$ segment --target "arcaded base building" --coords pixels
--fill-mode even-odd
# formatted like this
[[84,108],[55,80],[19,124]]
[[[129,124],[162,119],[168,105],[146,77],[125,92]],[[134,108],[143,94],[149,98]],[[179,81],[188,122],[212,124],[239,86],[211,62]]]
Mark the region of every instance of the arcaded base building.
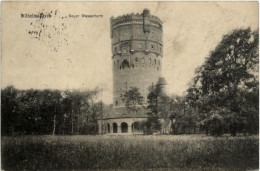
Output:
[[[140,129],[140,122],[147,120],[147,112],[146,108],[147,104],[147,96],[149,91],[149,87],[158,83],[166,85],[165,79],[161,77],[163,50],[163,23],[158,17],[151,15],[149,10],[144,9],[142,14],[129,14],[117,17],[117,18],[112,17],[110,22],[112,49],[113,87],[113,106],[111,110],[106,110],[103,115],[103,116],[98,119],[99,134],[108,133],[143,133]],[[122,99],[125,92],[129,90],[130,87],[137,87],[143,97],[144,104],[137,113],[132,113],[127,110]]]

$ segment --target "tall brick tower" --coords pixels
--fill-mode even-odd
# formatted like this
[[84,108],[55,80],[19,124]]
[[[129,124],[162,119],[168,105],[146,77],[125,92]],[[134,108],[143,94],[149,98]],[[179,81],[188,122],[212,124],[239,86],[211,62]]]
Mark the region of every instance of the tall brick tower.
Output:
[[137,87],[142,94],[145,106],[147,103],[148,88],[152,85],[157,83],[161,75],[162,67],[163,45],[163,35],[162,22],[158,17],[151,15],[149,9],[144,9],[142,14],[131,14],[120,16],[116,18],[112,17],[110,23],[112,50],[113,86],[113,108],[110,112],[104,119],[103,126],[106,128],[104,132],[113,133],[128,132],[128,133],[133,131],[133,123],[141,121],[147,118],[145,108],[136,114],[131,114],[127,111],[124,102],[121,100],[125,91],[129,90],[130,87]]

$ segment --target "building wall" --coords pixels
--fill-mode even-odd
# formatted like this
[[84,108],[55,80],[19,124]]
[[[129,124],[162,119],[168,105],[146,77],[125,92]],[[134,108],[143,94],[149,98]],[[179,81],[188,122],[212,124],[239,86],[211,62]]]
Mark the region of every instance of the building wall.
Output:
[[[147,118],[125,118],[121,117],[123,118],[114,118],[102,120],[98,120],[99,130],[99,134],[103,134],[112,133],[110,134],[117,133],[123,133],[134,134],[132,133],[138,134],[142,134],[143,132],[141,125],[142,122],[147,121]],[[173,123],[172,124],[170,120],[159,119],[159,120],[161,124],[161,133],[163,134],[167,134],[171,132],[171,126]],[[133,128],[133,124],[135,123],[135,125]],[[115,128],[114,128],[116,125],[116,131]],[[127,128],[127,129],[124,128],[128,127]],[[123,125],[124,123],[124,127]]]
[[122,101],[122,98],[125,91],[129,90],[130,87],[137,87],[141,93],[146,104],[147,100],[148,88],[153,84],[157,84],[158,79],[161,75],[162,67],[163,45],[163,38],[162,21],[158,17],[152,16],[148,10],[144,10],[142,14],[131,14],[122,16],[115,18],[111,18],[111,31],[113,76],[113,107],[121,107],[125,105]]
[[[134,128],[133,127],[133,123],[138,123],[139,125],[142,121],[146,121],[148,119],[146,118],[113,118],[111,119],[99,120],[99,134],[110,133],[126,133],[130,134],[135,133],[138,134],[143,133],[141,129]],[[125,125],[127,128],[127,130],[123,128]],[[115,124],[116,126],[116,132],[115,129]],[[103,127],[102,129],[102,125],[103,123]],[[134,129],[134,133],[133,130],[133,128]]]
[[[143,97],[144,103],[147,103],[148,88],[153,85],[157,84],[159,77],[161,77],[162,68],[163,46],[163,33],[162,22],[158,17],[150,15],[149,10],[144,10],[142,14],[131,14],[120,16],[116,18],[111,17],[111,38],[113,78],[113,108],[109,114],[101,120],[98,120],[99,129],[99,133],[133,133],[132,130],[136,133],[142,133],[142,130],[136,130],[132,123],[137,124],[147,120],[146,109],[139,112],[134,116],[126,110],[125,105],[122,100],[124,93],[132,87],[137,87]],[[117,131],[113,130],[117,127]]]

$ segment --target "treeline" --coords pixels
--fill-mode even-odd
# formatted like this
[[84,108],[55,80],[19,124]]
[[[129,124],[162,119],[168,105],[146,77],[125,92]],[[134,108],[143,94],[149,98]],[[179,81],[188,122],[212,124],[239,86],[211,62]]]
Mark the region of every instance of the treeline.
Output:
[[158,122],[158,118],[164,118],[173,123],[171,131],[173,134],[184,133],[194,133],[202,131],[213,136],[219,136],[225,133],[229,133],[234,136],[237,132],[247,134],[259,134],[259,128],[259,56],[258,45],[259,39],[258,30],[253,32],[250,28],[247,29],[237,29],[226,35],[224,35],[222,40],[214,50],[208,56],[204,64],[197,68],[194,79],[192,81],[189,88],[184,96],[175,96],[169,97],[161,92],[160,84],[152,88],[148,97],[148,101],[149,117],[148,122],[150,132],[160,130],[162,125]]
[[103,102],[98,102],[97,98],[99,91],[98,89],[85,91],[71,91],[49,90],[37,90],[33,89],[27,90],[18,90],[13,86],[9,86],[1,90],[1,131],[2,135],[39,134],[62,134],[60,135],[69,134],[96,134],[98,129],[97,124],[97,117],[102,114],[104,106]]

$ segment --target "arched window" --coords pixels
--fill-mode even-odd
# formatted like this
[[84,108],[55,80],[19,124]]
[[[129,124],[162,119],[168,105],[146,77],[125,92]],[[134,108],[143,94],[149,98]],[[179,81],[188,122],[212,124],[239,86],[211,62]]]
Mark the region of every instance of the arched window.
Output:
[[142,58],[142,62],[144,65],[145,62],[144,58]]
[[125,59],[124,59],[122,63],[122,67],[123,69],[126,68],[130,68],[129,62]]
[[154,61],[155,65],[156,63],[156,58]]
[[151,58],[149,58],[149,64],[151,64]]
[[138,62],[138,58],[136,56],[135,61],[136,62]]
[[118,106],[118,101],[115,101],[115,105]]

